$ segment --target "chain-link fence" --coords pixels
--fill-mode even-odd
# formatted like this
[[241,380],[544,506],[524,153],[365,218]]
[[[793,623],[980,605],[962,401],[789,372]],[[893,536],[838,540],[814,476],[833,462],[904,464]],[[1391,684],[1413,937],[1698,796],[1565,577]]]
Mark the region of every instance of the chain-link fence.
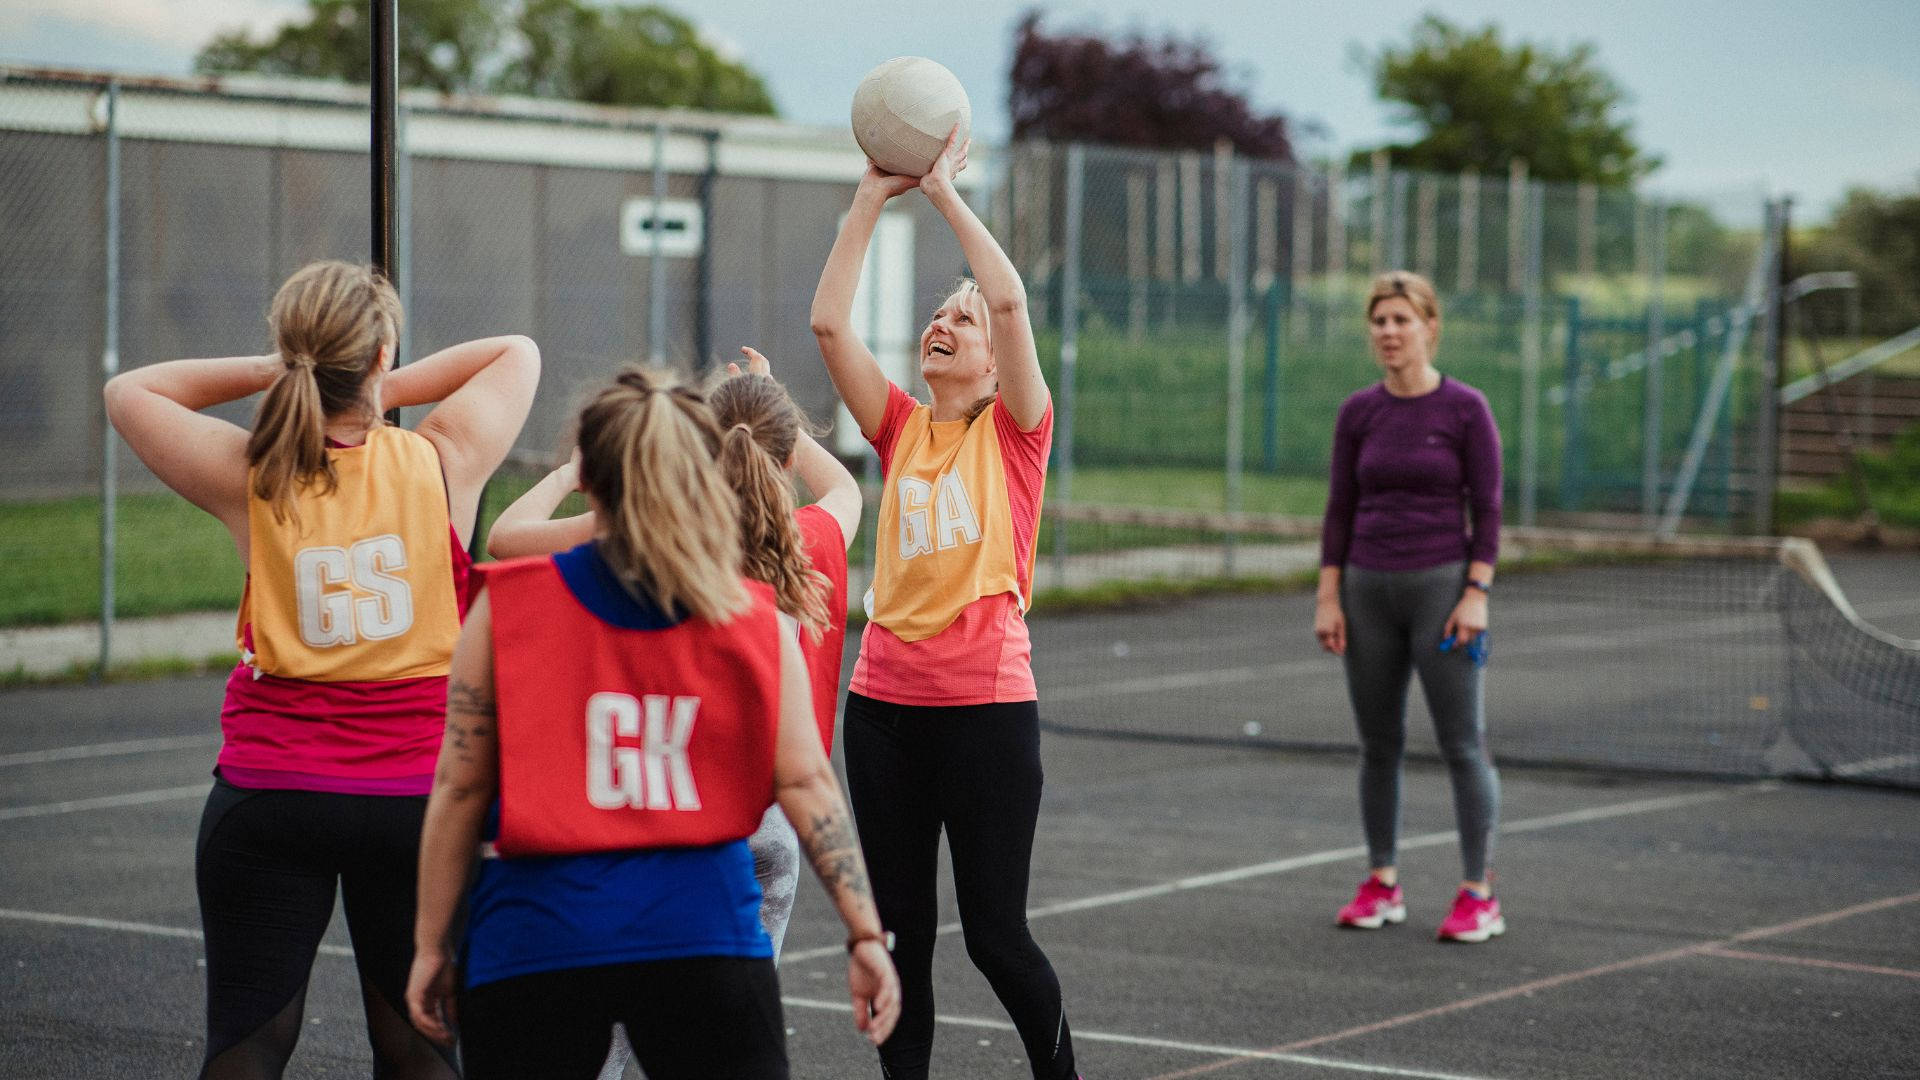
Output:
[[[1752,517],[1763,464],[1754,442],[1764,408],[1761,336],[1753,331],[1772,284],[1766,228],[1722,223],[1707,206],[1594,187],[1530,182],[1519,167],[1506,177],[1438,176],[1387,170],[1329,171],[1212,155],[1022,145],[1013,149],[1004,180],[1009,211],[1002,219],[1048,343],[1072,340],[1074,364],[1049,373],[1074,404],[1075,498],[1092,497],[1089,470],[1132,469],[1136,485],[1152,483],[1142,470],[1204,470],[1219,509],[1308,512],[1318,491],[1239,478],[1322,478],[1339,402],[1377,376],[1365,346],[1364,299],[1369,278],[1387,269],[1413,269],[1433,279],[1444,297],[1442,369],[1486,392],[1505,437],[1508,495],[1520,521],[1595,511],[1637,514],[1651,523],[1670,508],[1695,427],[1709,428],[1708,452],[1694,471],[1684,510],[1726,524]],[[1717,409],[1705,416],[1720,368],[1731,370]]]
[[[1414,268],[1437,282],[1446,308],[1440,367],[1487,393],[1505,438],[1509,520],[1553,524],[1573,514],[1744,531],[1765,518],[1774,454],[1767,360],[1782,220],[1751,198],[1692,201],[1506,176],[1432,176],[1375,168],[1327,169],[1209,155],[1025,144],[975,156],[971,195],[1023,274],[1059,418],[1040,584],[1077,585],[1111,576],[1285,575],[1296,558],[1220,519],[1182,525],[1114,515],[1112,508],[1315,516],[1321,507],[1333,416],[1341,400],[1377,377],[1365,343],[1362,303],[1371,273]],[[251,79],[125,83],[0,68],[0,218],[10,256],[0,268],[0,424],[10,451],[0,465],[0,627],[231,607],[242,574],[220,525],[163,491],[107,432],[98,392],[104,372],[170,358],[264,352],[268,300],[286,275],[316,257],[360,259],[368,249],[368,114],[363,90]],[[654,357],[702,371],[749,343],[767,351],[806,412],[825,422],[837,408],[806,323],[812,292],[862,162],[847,134],[756,120],[520,102],[467,105],[414,96],[404,100],[396,278],[410,314],[402,359],[487,333],[526,332],[543,348],[543,383],[515,460],[486,501],[493,514],[560,448],[579,389],[624,360]],[[854,320],[895,379],[916,383],[912,344],[927,312],[965,264],[948,228],[922,199],[890,207],[871,250]],[[843,421],[834,443],[853,460],[865,449]],[[218,410],[244,425],[251,401]]]

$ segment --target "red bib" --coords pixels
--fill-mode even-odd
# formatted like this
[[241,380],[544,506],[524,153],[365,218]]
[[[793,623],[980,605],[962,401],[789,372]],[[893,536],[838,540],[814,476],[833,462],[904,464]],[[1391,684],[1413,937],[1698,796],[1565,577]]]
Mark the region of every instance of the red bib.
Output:
[[496,847],[502,856],[548,855],[716,844],[752,835],[773,799],[773,768],[780,699],[780,628],[772,589],[749,580],[753,606],[724,625],[692,617],[668,629],[640,630],[610,626],[576,600],[550,557],[509,560],[482,568],[491,599],[498,723],[500,826]]

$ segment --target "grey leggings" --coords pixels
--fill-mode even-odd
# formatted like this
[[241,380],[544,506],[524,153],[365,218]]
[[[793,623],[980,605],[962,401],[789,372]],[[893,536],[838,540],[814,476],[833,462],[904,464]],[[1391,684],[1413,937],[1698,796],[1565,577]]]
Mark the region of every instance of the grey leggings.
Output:
[[[756,878],[764,895],[759,916],[772,944],[776,966],[782,948],[795,900],[800,864],[798,835],[776,803],[766,811],[759,829],[747,839],[754,860]],[[629,1037],[623,1027],[616,1026],[608,1057],[599,1074],[599,1080],[617,1080],[625,1074],[627,1062],[633,1055]]]
[[1411,675],[1417,672],[1435,726],[1437,742],[1451,776],[1465,880],[1485,881],[1498,812],[1499,783],[1486,746],[1482,671],[1460,650],[1438,651],[1445,624],[1464,590],[1465,563],[1458,562],[1420,571],[1386,572],[1347,567],[1341,576],[1342,604],[1347,623],[1346,675],[1362,751],[1359,791],[1370,864],[1375,869],[1395,865],[1405,731],[1405,703]]

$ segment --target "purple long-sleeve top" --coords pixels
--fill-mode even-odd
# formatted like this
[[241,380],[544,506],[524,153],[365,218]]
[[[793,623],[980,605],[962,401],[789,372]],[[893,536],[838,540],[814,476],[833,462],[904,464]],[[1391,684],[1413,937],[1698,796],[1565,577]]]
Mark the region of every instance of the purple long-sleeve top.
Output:
[[1444,375],[1435,391],[1413,398],[1394,397],[1380,383],[1351,395],[1341,406],[1335,426],[1329,495],[1322,531],[1321,564],[1387,571],[1419,570],[1463,560],[1493,563],[1497,558],[1501,513],[1501,446],[1496,424],[1484,396],[1474,388]]

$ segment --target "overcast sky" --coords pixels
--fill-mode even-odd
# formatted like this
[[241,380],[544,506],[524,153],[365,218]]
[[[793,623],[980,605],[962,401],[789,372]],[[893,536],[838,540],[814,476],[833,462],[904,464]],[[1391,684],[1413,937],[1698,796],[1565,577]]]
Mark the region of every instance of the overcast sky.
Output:
[[[1799,197],[1805,219],[1824,213],[1850,185],[1911,188],[1920,182],[1920,0],[1830,0],[1816,4],[1770,0],[1612,0],[1608,3],[1531,0],[1377,0],[1365,5],[1235,0],[1184,0],[1176,5],[1122,2],[1045,4],[1049,26],[1119,33],[1135,29],[1207,39],[1260,108],[1323,124],[1329,137],[1305,149],[1317,155],[1395,138],[1390,111],[1375,99],[1355,55],[1401,39],[1424,10],[1470,25],[1496,22],[1505,33],[1563,47],[1576,40],[1596,43],[1600,62],[1633,94],[1627,112],[1641,145],[1667,161],[1653,180],[1664,191],[1731,204],[1750,202],[1762,189]],[[853,87],[868,68],[895,55],[936,57],[957,73],[973,97],[977,133],[993,139],[1006,133],[1005,92],[1012,28],[1028,4],[1017,0],[876,3],[872,0],[807,0],[806,4],[745,0],[669,0],[766,77],[783,116],[809,123],[844,124]],[[159,73],[185,73],[198,46],[216,31],[243,25],[261,31],[304,12],[306,0],[7,0],[0,8],[0,61]]]

